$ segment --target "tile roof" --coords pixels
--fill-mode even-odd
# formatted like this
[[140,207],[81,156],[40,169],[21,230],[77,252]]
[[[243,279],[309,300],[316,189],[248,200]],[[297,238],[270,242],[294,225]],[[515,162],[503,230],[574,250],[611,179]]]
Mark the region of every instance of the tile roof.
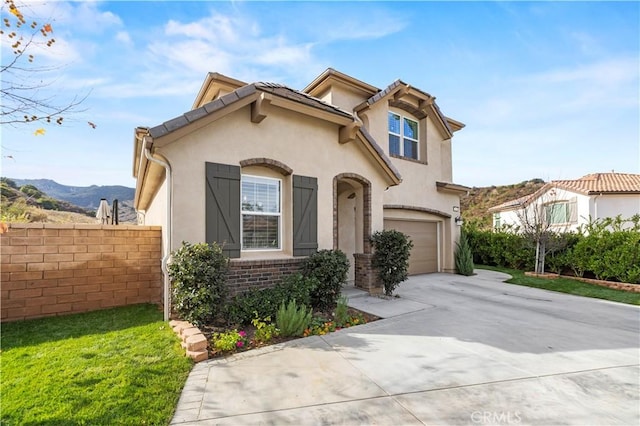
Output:
[[188,125],[193,122],[205,116],[221,109],[235,102],[252,95],[258,91],[271,93],[277,96],[291,100],[315,108],[349,118],[353,118],[352,114],[337,107],[309,95],[280,84],[263,82],[259,82],[244,86],[198,108],[189,111],[177,117],[149,129],[149,134],[154,138],[159,138]]
[[555,186],[587,195],[598,194],[622,194],[627,193],[631,194],[640,193],[640,174],[616,173],[596,173],[587,175],[575,180],[563,180],[551,181]]
[[640,174],[616,173],[613,172],[609,173],[599,173],[589,174],[574,180],[555,180],[548,183],[534,193],[492,207],[487,210],[493,212],[514,209],[528,204],[547,190],[552,187],[556,187],[585,195],[614,194],[640,194]]

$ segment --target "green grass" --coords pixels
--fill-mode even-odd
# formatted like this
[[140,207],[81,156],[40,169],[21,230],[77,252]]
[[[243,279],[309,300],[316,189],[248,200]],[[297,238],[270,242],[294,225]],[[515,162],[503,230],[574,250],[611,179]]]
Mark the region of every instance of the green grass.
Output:
[[0,408],[1,424],[62,425],[76,424],[99,425],[113,424],[158,425],[169,423],[192,364],[191,360],[185,357],[177,338],[155,305],[136,305],[82,314],[2,324],[1,335],[1,371]]
[[506,268],[480,265],[476,265],[476,268],[497,271],[507,273],[513,277],[505,282],[507,283],[532,287],[576,295],[587,297],[603,299],[627,304],[640,305],[640,293],[635,293],[613,289],[566,278],[548,279],[526,276],[522,271]]

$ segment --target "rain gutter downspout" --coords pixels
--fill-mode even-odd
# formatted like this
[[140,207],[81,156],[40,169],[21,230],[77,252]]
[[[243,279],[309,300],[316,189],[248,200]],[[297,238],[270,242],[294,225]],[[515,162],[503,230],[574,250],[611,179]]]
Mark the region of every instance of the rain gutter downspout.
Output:
[[169,163],[153,157],[148,147],[147,149],[147,140],[148,136],[143,136],[143,152],[148,161],[162,166],[166,170],[167,186],[167,205],[166,238],[165,248],[166,252],[162,260],[162,267],[164,286],[164,298],[163,302],[164,310],[164,321],[168,321],[170,313],[169,284],[169,280],[168,263],[171,256],[172,238],[172,181],[171,167]]
[[598,193],[594,198],[594,216],[593,220],[597,220],[598,218],[598,206],[597,204],[598,198],[602,196],[602,193]]

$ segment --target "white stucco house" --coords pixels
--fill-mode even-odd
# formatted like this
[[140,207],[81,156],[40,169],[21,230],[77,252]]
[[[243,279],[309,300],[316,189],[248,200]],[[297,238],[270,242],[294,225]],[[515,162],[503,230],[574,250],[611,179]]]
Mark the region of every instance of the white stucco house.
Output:
[[266,285],[279,273],[295,269],[304,257],[320,249],[341,249],[351,261],[350,279],[363,288],[372,286],[370,234],[389,227],[407,233],[415,243],[410,260],[410,274],[454,271],[454,247],[460,231],[456,219],[460,196],[469,189],[453,183],[451,144],[454,134],[465,125],[444,115],[430,94],[399,80],[381,89],[329,68],[302,90],[295,90],[276,83],[247,83],[216,73],[208,74],[190,111],[155,126],[135,128],[133,174],[136,179],[135,206],[143,225],[161,225],[166,238],[165,251],[177,249],[182,242],[218,242],[231,260],[230,279],[237,290]]
[[550,225],[550,229],[563,232],[576,230],[581,226],[598,219],[621,217],[627,219],[635,215],[640,215],[640,174],[617,173],[611,172],[590,174],[574,180],[557,180],[549,182],[533,194],[503,203],[488,209],[493,215],[493,228],[498,229],[505,226],[522,227],[522,218],[526,215],[531,218],[536,215]]

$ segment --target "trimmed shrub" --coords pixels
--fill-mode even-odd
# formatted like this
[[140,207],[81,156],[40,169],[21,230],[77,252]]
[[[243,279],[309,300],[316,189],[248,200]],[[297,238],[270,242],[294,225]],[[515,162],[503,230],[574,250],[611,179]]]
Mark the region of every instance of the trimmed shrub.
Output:
[[390,297],[397,286],[408,278],[408,264],[410,253],[413,243],[404,233],[394,230],[386,230],[375,232],[371,237],[371,241],[375,249],[372,260],[372,265],[376,268],[379,278],[384,285],[385,294]]
[[456,243],[456,249],[454,255],[456,272],[461,275],[469,276],[473,275],[474,265],[473,261],[473,257],[468,241],[463,231],[460,236],[459,242]]
[[254,289],[236,296],[228,304],[226,310],[226,318],[228,323],[233,324],[250,324],[256,315],[260,318],[275,317],[280,304],[284,302],[287,303],[292,300],[298,300],[301,304],[310,305],[311,295],[314,290],[319,284],[315,278],[311,277],[304,277],[301,273],[297,273],[288,276],[274,287],[265,289]]
[[345,254],[339,250],[320,250],[307,258],[303,265],[303,273],[305,276],[315,278],[318,283],[317,287],[311,292],[311,304],[315,309],[322,310],[330,310],[334,308],[341,293],[342,287],[346,282],[349,268],[349,262]]
[[222,252],[221,248],[215,243],[211,245],[205,243],[191,244],[183,241],[182,247],[172,253],[173,260],[169,266],[169,273],[172,284],[172,293],[173,307],[181,318],[196,325],[201,325],[212,321],[221,313],[227,292],[226,283],[226,276],[228,268],[228,259]]

